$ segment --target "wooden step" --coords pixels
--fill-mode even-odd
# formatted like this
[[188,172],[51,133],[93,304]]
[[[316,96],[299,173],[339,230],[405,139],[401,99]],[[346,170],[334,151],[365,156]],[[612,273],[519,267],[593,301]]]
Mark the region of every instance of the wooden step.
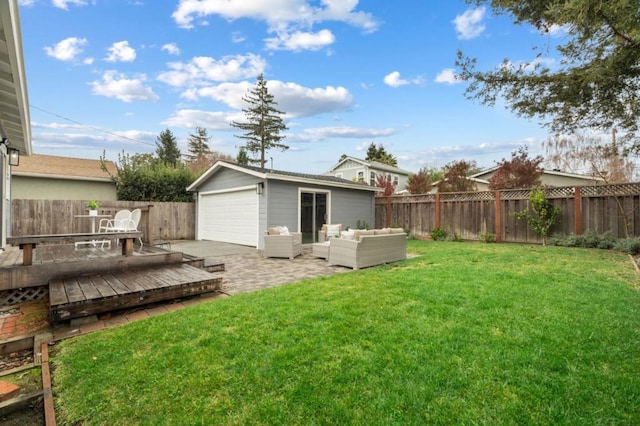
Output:
[[165,266],[123,271],[115,271],[69,278],[57,278],[49,281],[50,314],[53,321],[61,321],[164,301],[216,291],[220,289],[222,278],[201,269],[185,264],[174,264]]

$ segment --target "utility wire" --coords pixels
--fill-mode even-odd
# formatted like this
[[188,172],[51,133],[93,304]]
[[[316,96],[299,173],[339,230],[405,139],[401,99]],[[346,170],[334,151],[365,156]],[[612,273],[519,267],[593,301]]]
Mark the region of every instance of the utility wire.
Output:
[[143,144],[151,146],[156,146],[155,144],[148,142],[136,139],[123,135],[99,128],[91,125],[87,125],[66,117],[61,115],[30,104],[30,107],[45,113],[49,114],[77,125],[83,126],[93,130],[114,136],[124,139]]

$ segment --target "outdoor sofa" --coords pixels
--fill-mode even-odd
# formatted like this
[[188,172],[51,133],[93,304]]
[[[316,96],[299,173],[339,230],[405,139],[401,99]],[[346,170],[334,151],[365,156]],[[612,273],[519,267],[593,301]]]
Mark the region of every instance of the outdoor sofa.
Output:
[[342,237],[338,238],[332,238],[330,241],[328,263],[332,265],[338,265],[350,267],[356,270],[362,268],[406,259],[407,235],[402,228],[385,228],[387,229],[365,231],[361,230],[354,231],[352,239]]

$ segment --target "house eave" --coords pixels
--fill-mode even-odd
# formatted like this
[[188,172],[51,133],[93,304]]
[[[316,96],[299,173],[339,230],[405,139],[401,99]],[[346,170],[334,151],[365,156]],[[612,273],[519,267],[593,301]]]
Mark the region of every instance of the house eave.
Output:
[[17,177],[27,177],[47,179],[55,179],[66,180],[79,181],[102,182],[113,182],[111,178],[90,177],[78,176],[61,175],[53,174],[47,174],[24,172],[19,172],[12,170],[12,176]]
[[29,103],[22,45],[21,27],[17,0],[2,0],[0,4],[0,87],[0,104],[2,104],[2,114],[0,114],[0,136],[7,139],[10,147],[18,149],[22,155],[32,155],[32,148]]

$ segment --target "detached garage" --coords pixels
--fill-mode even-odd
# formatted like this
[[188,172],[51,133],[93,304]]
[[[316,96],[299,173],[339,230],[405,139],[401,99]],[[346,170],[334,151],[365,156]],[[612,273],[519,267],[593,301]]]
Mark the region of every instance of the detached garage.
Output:
[[187,189],[196,193],[196,240],[211,240],[250,246],[262,249],[264,231],[270,226],[287,226],[291,231],[303,233],[303,244],[316,242],[318,230],[326,223],[338,223],[355,228],[358,222],[374,223],[375,194],[379,189],[368,185],[326,175],[312,175],[264,169],[218,161]]

